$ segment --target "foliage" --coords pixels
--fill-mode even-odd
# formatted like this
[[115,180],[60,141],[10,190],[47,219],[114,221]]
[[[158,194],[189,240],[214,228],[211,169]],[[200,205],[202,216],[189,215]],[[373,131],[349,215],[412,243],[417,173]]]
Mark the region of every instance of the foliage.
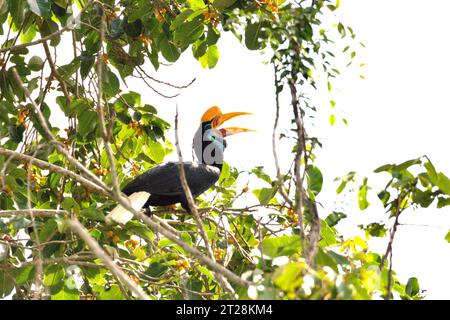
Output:
[[[238,209],[234,202],[250,190],[237,188],[238,170],[225,163],[219,184],[198,200],[199,208],[208,212],[204,225],[217,261],[235,274],[256,284],[249,287],[233,285],[239,299],[369,299],[379,296],[390,297],[390,286],[402,299],[421,299],[421,291],[416,277],[401,285],[382,256],[370,251],[367,240],[357,236],[345,239],[337,232],[338,223],[348,215],[343,212],[332,212],[324,220],[314,214],[315,198],[322,190],[323,174],[315,164],[314,150],[321,147],[319,139],[305,134],[304,119],[316,110],[306,99],[299,101],[296,89],[302,86],[318,87],[313,73],[320,70],[326,73],[328,90],[339,71],[333,66],[332,31],[321,28],[323,15],[330,14],[339,7],[339,1],[227,0],[177,0],[119,0],[86,1],[78,0],[0,0],[0,33],[2,40],[0,55],[0,147],[19,152],[78,173],[78,169],[49,140],[44,128],[25,93],[13,78],[14,67],[43,114],[53,135],[76,160],[107,185],[112,185],[113,178],[98,116],[98,83],[101,78],[103,111],[112,134],[111,143],[119,181],[122,186],[144,171],[162,162],[173,146],[165,137],[171,125],[158,116],[157,107],[143,103],[139,93],[123,89],[129,77],[139,76],[155,94],[166,95],[154,89],[151,83],[158,81],[144,71],[143,65],[150,63],[156,71],[162,63],[174,63],[184,54],[192,54],[204,68],[214,68],[220,56],[218,41],[224,32],[231,32],[250,50],[265,50],[271,53],[277,95],[289,91],[293,96],[294,111],[293,130],[301,135],[293,139],[292,155],[296,160],[296,169],[274,178],[259,167],[251,170],[253,178],[263,180],[266,186],[252,191],[261,205]],[[3,155],[0,159],[0,210],[61,209],[65,213],[33,218],[26,214],[0,217],[0,297],[27,298],[33,296],[37,277],[41,272],[45,295],[53,299],[127,299],[133,296],[72,231],[66,222],[69,216],[78,218],[102,248],[115,257],[121,269],[153,299],[215,299],[228,297],[213,272],[178,244],[156,233],[142,221],[132,220],[124,226],[106,224],[103,217],[117,204],[113,199],[59,173]],[[377,194],[390,216],[395,218],[411,206],[429,207],[434,202],[439,208],[450,204],[450,180],[442,173],[438,173],[429,160],[423,157],[395,165],[385,165],[375,171],[389,174],[389,184]],[[158,216],[172,225],[185,243],[205,251],[193,219],[177,211],[157,210]],[[31,53],[33,46],[50,46],[59,50],[70,32],[74,49],[72,62],[59,66],[50,50],[42,57]],[[362,211],[370,205],[367,199],[371,189],[366,177],[358,188],[358,205]],[[384,223],[374,223],[363,227],[367,237],[386,237],[388,233]],[[348,184],[356,180],[356,173],[352,172],[341,178],[337,193],[343,192]],[[339,22],[335,28],[340,36],[355,39],[353,30]],[[63,130],[50,117],[60,108],[67,124]],[[285,186],[292,183],[298,186],[287,191],[288,202],[283,196]],[[43,270],[34,262],[37,254],[42,255]],[[313,240],[314,230],[319,230],[317,244]],[[176,89],[187,87],[163,83]],[[336,121],[334,114],[329,122],[333,125]],[[420,173],[413,173],[412,168],[420,168]],[[47,41],[32,42],[49,36]],[[100,32],[105,25],[105,38]],[[352,60],[356,51],[350,50]]]

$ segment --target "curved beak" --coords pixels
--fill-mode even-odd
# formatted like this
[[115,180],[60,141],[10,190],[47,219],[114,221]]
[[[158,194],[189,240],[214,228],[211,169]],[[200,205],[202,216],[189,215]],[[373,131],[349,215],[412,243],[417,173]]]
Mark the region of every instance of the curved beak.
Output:
[[245,115],[251,115],[251,113],[245,112],[232,112],[230,113],[222,114],[220,113],[213,118],[212,123],[212,127],[215,128],[216,128],[225,122],[229,120],[238,116]]
[[221,133],[223,137],[229,136],[237,133],[254,131],[256,131],[251,129],[238,127],[218,128],[221,125],[225,122],[229,120],[238,116],[245,115],[252,115],[252,113],[244,112],[230,112],[232,113],[221,114],[221,113],[214,117],[211,123],[212,127],[213,128],[217,128]]
[[256,130],[246,128],[238,127],[230,127],[226,128],[222,128],[218,129],[221,133],[223,137],[229,136],[237,133],[246,132],[255,132]]

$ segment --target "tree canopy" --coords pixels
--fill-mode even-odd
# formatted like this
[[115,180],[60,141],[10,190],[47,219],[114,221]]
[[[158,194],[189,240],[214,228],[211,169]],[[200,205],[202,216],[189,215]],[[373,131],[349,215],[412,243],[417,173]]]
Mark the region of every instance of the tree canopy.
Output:
[[[320,72],[326,76],[325,85],[330,92],[339,73],[335,59],[341,53],[352,63],[356,51],[363,47],[350,26],[338,21],[333,29],[323,29],[323,19],[339,11],[340,0],[0,0],[0,298],[31,299],[360,299],[384,298],[422,299],[423,295],[416,277],[401,284],[392,268],[392,247],[400,215],[411,208],[435,206],[441,208],[450,204],[450,180],[424,156],[397,164],[385,164],[374,171],[387,177],[384,190],[372,190],[367,178],[351,172],[337,179],[337,193],[347,192],[351,185],[357,189],[357,204],[361,211],[369,206],[367,194],[375,191],[386,210],[386,220],[361,226],[367,237],[344,238],[338,231],[339,221],[348,217],[346,212],[323,213],[315,200],[322,189],[323,175],[316,163],[316,152],[321,146],[321,139],[307,134],[317,109],[336,105],[332,100],[329,106],[313,105],[304,94],[305,90],[312,92],[320,85],[313,74]],[[154,83],[181,92],[193,83],[175,84],[163,81],[152,75],[162,65],[176,63],[182,54],[192,55],[203,68],[214,68],[219,60],[219,39],[227,32],[233,33],[247,49],[267,52],[274,71],[273,83],[275,95],[272,144],[276,175],[268,174],[263,167],[250,168],[251,178],[261,180],[265,186],[257,189],[238,188],[239,170],[225,163],[218,184],[196,200],[197,212],[188,216],[182,209],[157,208],[149,218],[134,209],[135,218],[124,225],[106,223],[105,215],[119,203],[127,204],[119,189],[133,178],[160,163],[176,148],[177,141],[169,141],[166,136],[173,123],[158,116],[158,106],[144,103],[141,94],[126,87],[127,81],[136,77],[154,94],[169,99],[170,95],[156,88]],[[289,110],[291,136],[279,135],[280,108]],[[367,240],[373,236],[390,239],[384,253],[371,252]],[[256,206],[239,207],[234,204],[242,195],[251,192],[259,200]],[[279,139],[290,139],[292,146],[291,154],[277,153]],[[339,52],[333,44],[336,37],[344,38],[350,44]],[[283,173],[279,164],[281,158],[292,163],[291,169]],[[71,57],[71,63],[60,65],[57,58],[62,55]],[[57,109],[64,117],[57,123],[50,118]],[[283,93],[290,97],[288,104],[280,101]],[[333,113],[329,119],[331,126],[338,120]],[[45,55],[34,54],[37,47],[42,48]]]

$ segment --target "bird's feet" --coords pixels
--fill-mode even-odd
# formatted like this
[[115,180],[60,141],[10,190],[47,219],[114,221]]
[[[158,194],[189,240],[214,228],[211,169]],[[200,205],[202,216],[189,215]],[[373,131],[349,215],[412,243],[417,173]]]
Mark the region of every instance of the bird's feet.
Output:
[[177,210],[177,208],[176,204],[171,204],[173,205],[168,205],[164,207],[169,211],[173,211]]

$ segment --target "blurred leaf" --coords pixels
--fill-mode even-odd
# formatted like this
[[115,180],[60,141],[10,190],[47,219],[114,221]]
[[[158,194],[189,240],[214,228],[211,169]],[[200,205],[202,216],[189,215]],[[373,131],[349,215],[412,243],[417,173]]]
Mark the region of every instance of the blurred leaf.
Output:
[[359,189],[358,196],[358,203],[360,210],[364,210],[369,206],[369,202],[367,200],[367,190],[368,192],[367,178],[364,178],[363,183],[360,187]]
[[165,151],[163,146],[161,143],[153,141],[154,140],[149,139],[147,142],[148,147],[146,152],[149,157],[154,161],[157,163],[161,163],[164,159],[165,155]]
[[255,50],[260,49],[261,45],[261,39],[264,35],[264,33],[262,30],[263,25],[263,21],[261,20],[259,21],[254,23],[248,22],[245,31],[245,44],[247,48],[251,50]]
[[273,276],[275,284],[283,290],[286,291],[293,291],[299,287],[303,280],[302,275],[305,265],[301,263],[289,263],[284,265],[277,269]]
[[86,208],[88,209],[84,209],[81,211],[81,215],[92,220],[97,221],[104,222],[105,220],[105,216],[101,210],[94,208]]
[[148,268],[145,272],[149,276],[157,278],[162,276],[168,269],[168,267],[158,262],[154,262],[150,264]]
[[173,62],[177,61],[180,56],[180,51],[175,45],[171,43],[165,38],[161,40],[160,45],[161,52],[164,58],[169,62]]
[[114,284],[109,287],[110,288],[105,289],[104,287],[96,286],[95,289],[99,290],[98,292],[98,296],[100,300],[123,300],[125,299],[118,285]]
[[31,11],[37,15],[43,17],[47,18],[51,17],[51,4],[50,0],[27,0],[27,2]]
[[6,271],[0,271],[0,298],[3,298],[7,296],[11,293],[14,288],[14,279],[13,279],[8,275]]
[[287,256],[291,255],[295,253],[301,253],[301,241],[300,236],[296,235],[290,236],[285,236],[265,238],[262,242],[262,250],[264,254],[272,258],[285,255]]
[[413,277],[411,278],[409,278],[405,289],[406,294],[412,297],[416,295],[420,292],[420,288],[419,283],[417,278]]
[[51,300],[80,300],[80,293],[75,289],[70,289],[64,286],[61,291],[51,296]]
[[450,243],[450,231],[446,234],[445,239],[446,241]]
[[55,265],[51,265],[46,268],[45,269],[44,273],[43,284],[46,286],[52,286],[59,285],[62,281],[64,277],[65,273],[64,269],[61,265],[57,264]]
[[219,53],[218,49],[216,45],[211,45],[213,46],[209,46],[206,52],[203,56],[199,58],[199,60],[203,68],[209,67],[207,68],[211,69],[214,68],[216,65],[218,61],[219,57]]
[[323,176],[319,168],[315,167],[317,166],[308,165],[306,169],[309,187],[315,194],[315,195],[319,194],[322,188],[323,180]]
[[267,205],[274,197],[278,189],[276,188],[278,187],[275,187],[271,188],[265,188],[257,189],[253,190],[253,192],[258,199],[261,205]]
[[327,224],[331,227],[335,226],[339,221],[347,217],[347,216],[345,213],[341,212],[331,212],[333,213],[329,214],[325,220]]

